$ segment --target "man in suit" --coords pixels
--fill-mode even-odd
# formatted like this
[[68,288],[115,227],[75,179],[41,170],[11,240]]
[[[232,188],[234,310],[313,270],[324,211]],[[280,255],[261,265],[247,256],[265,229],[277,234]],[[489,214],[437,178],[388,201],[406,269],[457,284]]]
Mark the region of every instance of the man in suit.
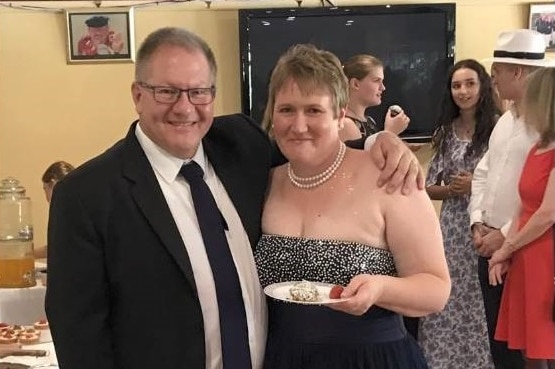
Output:
[[[215,94],[216,66],[214,55],[206,43],[196,35],[180,28],[164,28],[149,34],[138,51],[132,94],[139,120],[132,124],[127,136],[104,153],[81,166],[57,184],[52,200],[48,233],[49,280],[46,308],[61,369],[144,369],[160,368],[183,369],[261,369],[266,335],[266,309],[264,296],[259,284],[252,251],[260,235],[260,219],[271,163],[271,145],[265,133],[245,116],[235,115],[213,118],[213,102]],[[249,365],[238,367],[225,361],[224,342],[219,318],[228,306],[218,306],[219,298],[214,276],[218,271],[211,267],[206,243],[191,199],[192,189],[180,174],[182,166],[192,161],[200,166],[225,224],[225,233],[240,286],[248,334]],[[394,136],[385,134],[378,137],[373,157],[386,157],[391,166],[400,168],[389,182],[396,186],[403,178],[412,184],[417,174],[414,157]]]

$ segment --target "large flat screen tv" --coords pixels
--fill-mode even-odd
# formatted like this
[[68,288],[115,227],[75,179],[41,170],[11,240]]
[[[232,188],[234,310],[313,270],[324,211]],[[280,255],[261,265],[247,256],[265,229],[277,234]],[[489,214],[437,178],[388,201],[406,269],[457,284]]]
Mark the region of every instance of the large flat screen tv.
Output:
[[402,106],[411,119],[410,125],[402,135],[407,140],[424,142],[429,139],[437,125],[436,118],[442,96],[444,80],[454,60],[455,34],[455,4],[432,4],[428,5],[391,5],[369,6],[243,10],[239,10],[241,72],[242,82],[242,111],[261,123],[267,98],[267,88],[270,74],[279,56],[292,44],[309,43],[333,52],[342,60],[354,55],[364,53],[371,54],[383,60],[386,90],[379,107],[370,108],[367,113],[382,125],[388,106],[395,104]]

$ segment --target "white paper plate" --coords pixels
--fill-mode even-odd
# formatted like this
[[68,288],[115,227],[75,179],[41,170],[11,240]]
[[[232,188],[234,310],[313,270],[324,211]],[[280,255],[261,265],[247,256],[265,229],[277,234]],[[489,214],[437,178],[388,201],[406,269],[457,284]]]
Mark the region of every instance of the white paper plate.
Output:
[[318,289],[320,300],[312,302],[306,301],[296,301],[291,299],[289,289],[295,284],[300,281],[291,281],[289,282],[284,282],[272,284],[264,288],[264,292],[266,295],[275,299],[287,302],[308,305],[320,305],[331,304],[345,301],[349,298],[331,299],[329,298],[329,294],[334,284],[319,282],[310,282]]

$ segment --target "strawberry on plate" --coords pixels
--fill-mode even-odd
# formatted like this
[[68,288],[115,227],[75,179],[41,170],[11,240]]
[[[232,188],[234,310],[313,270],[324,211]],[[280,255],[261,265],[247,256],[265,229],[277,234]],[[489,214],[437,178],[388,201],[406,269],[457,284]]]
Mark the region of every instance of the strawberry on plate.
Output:
[[338,285],[334,285],[331,289],[329,294],[329,298],[332,299],[338,299],[341,297],[341,293],[342,293],[344,289],[342,286]]

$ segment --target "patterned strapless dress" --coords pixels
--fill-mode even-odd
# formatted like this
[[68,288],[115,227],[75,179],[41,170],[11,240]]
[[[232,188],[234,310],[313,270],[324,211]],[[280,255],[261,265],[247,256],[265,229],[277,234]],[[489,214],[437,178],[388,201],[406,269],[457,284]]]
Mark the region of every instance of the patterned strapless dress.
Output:
[[[269,330],[266,351],[264,369],[428,369],[427,364],[416,342],[406,331],[400,314],[374,306],[361,316],[356,316],[336,311],[324,306],[304,305],[279,301],[268,297],[269,321]],[[281,282],[305,280],[331,283],[346,286],[355,275],[366,274],[397,275],[392,254],[386,250],[358,243],[334,240],[312,239],[272,235],[263,235],[258,244],[255,258],[262,287]]]

